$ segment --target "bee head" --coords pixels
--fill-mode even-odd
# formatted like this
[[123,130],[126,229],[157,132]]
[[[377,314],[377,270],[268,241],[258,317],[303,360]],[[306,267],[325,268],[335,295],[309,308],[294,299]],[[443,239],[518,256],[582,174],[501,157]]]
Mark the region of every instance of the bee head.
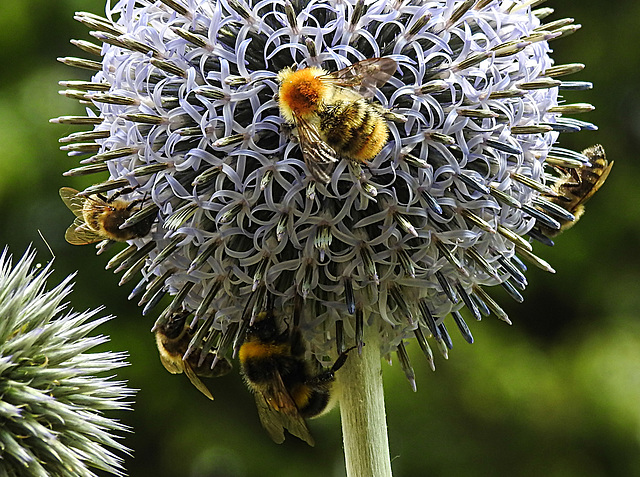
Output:
[[293,123],[296,117],[303,117],[315,112],[326,93],[327,85],[322,81],[320,77],[325,74],[324,70],[314,67],[310,67],[294,71],[290,68],[286,68],[279,72],[277,79],[280,84],[278,95],[278,102],[282,115],[286,121]]

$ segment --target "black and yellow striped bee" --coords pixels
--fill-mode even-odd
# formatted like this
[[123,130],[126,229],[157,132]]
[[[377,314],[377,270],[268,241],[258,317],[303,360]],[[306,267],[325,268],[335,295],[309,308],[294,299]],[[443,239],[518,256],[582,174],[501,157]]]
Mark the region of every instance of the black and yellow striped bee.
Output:
[[279,84],[278,103],[281,115],[287,123],[295,128],[305,164],[316,181],[328,184],[335,163],[342,157],[363,163],[372,159],[380,152],[388,140],[389,132],[386,119],[402,121],[406,119],[369,100],[375,88],[384,84],[391,78],[398,66],[395,60],[387,57],[362,60],[338,71],[330,72],[318,67],[309,67],[296,70],[285,68],[278,73],[277,80]]
[[76,220],[66,229],[65,238],[72,245],[84,245],[104,240],[125,241],[146,236],[150,230],[155,217],[149,217],[129,227],[121,228],[127,219],[133,215],[135,206],[140,204],[143,200],[126,201],[118,198],[122,191],[108,198],[101,194],[97,194],[86,197],[80,196],[77,190],[67,187],[62,187],[59,192],[63,201],[76,216]]
[[318,416],[330,410],[336,402],[334,386],[335,382],[335,374],[344,364],[351,348],[342,353],[329,369],[322,369],[318,363],[305,359],[306,350],[300,330],[296,325],[280,330],[273,309],[268,308],[257,315],[253,323],[247,330],[245,339],[239,350],[239,358],[242,374],[247,385],[254,394],[261,422],[272,439],[278,444],[284,441],[284,429],[313,446],[314,441],[304,419]]

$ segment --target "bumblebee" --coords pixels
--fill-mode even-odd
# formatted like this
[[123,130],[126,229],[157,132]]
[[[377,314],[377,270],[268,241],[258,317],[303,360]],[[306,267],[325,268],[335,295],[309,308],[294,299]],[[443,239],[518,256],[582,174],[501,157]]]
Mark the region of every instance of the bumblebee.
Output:
[[313,447],[314,441],[304,419],[318,416],[330,410],[335,402],[335,395],[333,388],[336,373],[344,364],[351,348],[341,354],[331,368],[323,370],[319,369],[319,365],[305,359],[305,348],[300,330],[296,325],[280,332],[273,310],[269,309],[258,314],[253,324],[248,327],[244,342],[241,346],[238,353],[242,375],[248,387],[254,394],[261,423],[275,443],[284,442],[284,428]]
[[388,141],[389,130],[385,118],[399,120],[403,118],[368,100],[375,88],[387,82],[397,68],[397,62],[390,58],[374,58],[361,61],[335,72],[330,72],[318,67],[310,67],[294,71],[290,68],[285,68],[278,73],[279,90],[277,95],[280,113],[286,122],[295,128],[305,164],[316,181],[328,183],[335,163],[341,157],[356,161],[364,162],[374,158]]
[[129,227],[121,229],[122,224],[133,214],[133,208],[143,200],[125,201],[118,198],[126,189],[108,198],[101,194],[97,194],[87,197],[78,196],[79,191],[68,187],[62,187],[59,192],[64,203],[77,217],[66,231],[65,236],[66,241],[74,245],[85,245],[103,240],[124,241],[145,236],[149,233],[154,219],[153,217],[149,217]]
[[575,219],[571,221],[567,220],[560,220],[561,227],[559,230],[543,229],[544,233],[549,237],[553,237],[573,226],[584,213],[584,205],[602,186],[606,180],[615,162],[608,162],[604,149],[601,145],[595,145],[584,150],[583,154],[589,159],[589,164],[563,172],[558,181],[553,184],[552,190],[558,195],[554,196],[550,195],[545,198],[558,205],[574,215]]
[[225,357],[218,357],[214,367],[215,352],[210,352],[202,359],[199,352],[192,352],[186,359],[184,358],[193,335],[193,331],[187,322],[189,312],[180,312],[171,316],[166,323],[155,330],[155,337],[160,359],[166,370],[173,374],[180,374],[184,372],[195,387],[213,401],[213,395],[199,377],[208,378],[218,377],[228,373],[232,368],[231,364]]

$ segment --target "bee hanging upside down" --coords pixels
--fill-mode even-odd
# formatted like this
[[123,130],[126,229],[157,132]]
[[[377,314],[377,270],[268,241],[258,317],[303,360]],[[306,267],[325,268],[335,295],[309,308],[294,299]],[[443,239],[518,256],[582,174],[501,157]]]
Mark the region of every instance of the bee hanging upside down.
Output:
[[277,77],[279,85],[278,98],[280,113],[286,122],[295,127],[305,164],[317,182],[328,183],[335,163],[341,157],[355,161],[365,162],[374,158],[388,141],[389,130],[385,118],[401,121],[406,119],[368,100],[375,88],[386,83],[397,69],[397,62],[390,58],[374,58],[361,61],[335,72],[329,72],[317,67],[310,67],[294,71],[290,68],[281,69]]
[[584,204],[599,190],[606,180],[615,162],[606,160],[604,148],[598,144],[581,151],[589,160],[589,164],[564,172],[551,189],[558,195],[545,197],[550,201],[563,208],[576,218],[572,221],[563,220],[560,222],[561,226],[560,230],[543,229],[546,236],[553,237],[573,226],[585,212]]
[[314,441],[304,419],[318,416],[330,410],[336,400],[333,388],[336,373],[344,364],[351,348],[341,353],[331,368],[318,371],[318,365],[305,359],[305,348],[300,330],[295,326],[280,332],[272,309],[259,313],[253,324],[247,329],[246,338],[239,350],[239,359],[243,376],[249,388],[254,394],[261,422],[263,426],[276,443],[282,443],[284,439],[284,429],[313,446]]
[[187,322],[188,312],[178,312],[170,317],[168,321],[155,330],[155,337],[161,361],[166,370],[173,374],[180,374],[184,372],[194,386],[212,401],[213,395],[199,377],[210,378],[226,375],[232,368],[231,364],[225,357],[218,357],[214,366],[215,352],[210,352],[202,358],[199,352],[193,352],[186,358],[184,358],[193,335],[193,331]]
[[120,228],[133,214],[133,208],[143,200],[126,201],[117,198],[124,192],[131,189],[125,189],[108,198],[101,194],[97,194],[87,197],[78,196],[79,192],[73,188],[63,187],[59,192],[63,201],[76,216],[76,220],[66,229],[65,238],[72,245],[84,245],[104,240],[125,241],[146,236],[150,231],[154,218],[149,217],[129,227]]

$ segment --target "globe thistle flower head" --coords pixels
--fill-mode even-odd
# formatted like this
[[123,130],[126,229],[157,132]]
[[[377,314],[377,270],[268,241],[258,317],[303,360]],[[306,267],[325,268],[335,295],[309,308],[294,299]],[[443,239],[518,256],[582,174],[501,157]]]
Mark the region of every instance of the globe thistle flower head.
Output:
[[121,458],[110,451],[129,452],[116,435],[128,428],[104,415],[104,411],[127,409],[126,399],[134,393],[122,382],[98,375],[126,365],[124,354],[111,352],[88,352],[94,347],[107,341],[104,336],[86,336],[111,317],[95,318],[100,309],[79,313],[65,310],[64,300],[71,291],[71,275],[50,291],[45,290],[46,280],[52,272],[51,263],[42,269],[33,265],[35,254],[29,249],[13,269],[11,258],[5,249],[0,258],[0,305],[2,320],[0,324],[0,436],[1,447],[0,468],[6,476],[81,476],[88,477],[97,475],[90,468],[97,468],[115,475],[124,475]]
[[[523,259],[552,273],[552,267],[534,253],[530,238],[551,244],[543,230],[555,230],[572,215],[549,199],[559,195],[552,189],[559,168],[579,168],[589,164],[585,155],[554,146],[560,133],[596,129],[592,124],[567,117],[593,109],[589,104],[560,104],[562,89],[590,89],[590,82],[566,82],[557,78],[582,70],[583,64],[553,65],[549,43],[580,28],[569,19],[542,23],[552,10],[530,1],[342,1],[142,0],[116,2],[104,18],[86,13],[76,14],[100,43],[75,42],[100,60],[64,58],[63,63],[95,70],[90,82],[65,82],[67,95],[89,104],[86,117],[60,117],[54,121],[94,125],[93,130],[65,137],[63,149],[72,154],[92,154],[67,175],[104,174],[103,181],[83,191],[84,196],[135,187],[131,196],[145,204],[123,224],[124,228],[152,216],[156,219],[150,235],[135,239],[107,265],[125,270],[124,282],[141,270],[143,277],[132,293],[148,313],[166,293],[174,297],[157,322],[158,327],[175,312],[191,311],[197,328],[191,348],[223,354],[240,345],[243,332],[268,302],[300,326],[311,353],[320,359],[353,340],[361,347],[363,326],[376,326],[383,338],[383,353],[396,352],[409,379],[413,376],[404,341],[414,336],[434,366],[427,338],[446,356],[453,343],[444,321],[455,324],[467,342],[474,341],[461,312],[464,307],[476,320],[492,312],[507,323],[510,319],[484,288],[499,285],[518,301],[527,283]],[[391,58],[398,67],[362,101],[380,112],[389,131],[388,139],[373,160],[361,161],[339,156],[324,183],[309,172],[300,124],[285,121],[278,105],[279,73],[286,69],[321,68],[330,74],[374,58]]]

